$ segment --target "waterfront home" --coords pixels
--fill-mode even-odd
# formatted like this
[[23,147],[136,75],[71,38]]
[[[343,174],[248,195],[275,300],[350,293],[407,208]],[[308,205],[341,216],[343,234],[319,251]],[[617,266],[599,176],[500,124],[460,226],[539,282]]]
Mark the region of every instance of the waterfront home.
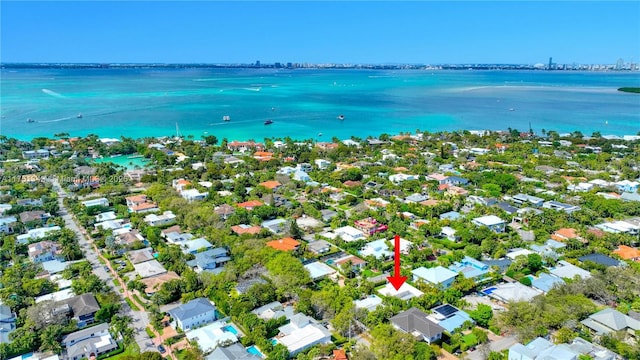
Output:
[[478,226],[484,226],[497,233],[501,233],[505,231],[506,222],[500,218],[494,215],[489,215],[472,219],[472,223]]
[[438,288],[443,289],[448,289],[453,283],[458,273],[441,266],[436,266],[438,267],[430,268],[420,267],[413,270],[412,269],[413,279],[414,282],[423,281],[433,285]]
[[172,309],[166,312],[172,317],[172,325],[185,331],[211,323],[216,320],[216,308],[207,298],[197,298]]
[[171,224],[176,221],[176,216],[171,210],[163,212],[161,215],[151,214],[144,217],[144,222],[151,226],[163,226]]
[[289,323],[280,327],[279,332],[275,339],[279,343],[284,345],[288,350],[291,357],[313,346],[320,344],[327,344],[331,343],[331,333],[322,325],[312,318],[301,313],[299,313],[292,316]]
[[97,206],[108,207],[109,203],[108,199],[104,198],[96,198],[98,199],[93,199],[81,202],[82,205],[87,208]]
[[430,344],[439,340],[440,340],[445,329],[429,319],[427,314],[414,307],[388,319],[393,326],[393,327],[401,331],[412,335],[421,341],[425,341]]
[[63,357],[66,360],[73,360],[97,358],[99,355],[110,351],[116,349],[118,345],[109,332],[109,324],[103,322],[103,324],[77,331],[63,337],[61,343],[65,349]]
[[634,336],[635,332],[640,331],[640,321],[632,318],[616,310],[610,308],[606,308],[591,315],[580,323],[584,325],[597,335],[604,335],[616,332],[623,331]]

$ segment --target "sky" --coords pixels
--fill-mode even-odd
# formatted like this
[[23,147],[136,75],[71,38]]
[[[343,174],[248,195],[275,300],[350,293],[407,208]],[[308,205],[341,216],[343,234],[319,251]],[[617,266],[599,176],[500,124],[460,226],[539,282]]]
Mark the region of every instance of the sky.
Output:
[[192,2],[150,1],[135,2],[125,1],[50,1],[38,2],[1,0],[0,5],[0,62],[199,63],[252,63],[259,60],[263,63],[406,63],[429,64],[456,63],[497,63],[524,64],[547,63],[550,56],[558,63],[614,63],[618,60],[640,62],[640,1],[613,2],[609,1],[530,2],[516,1],[482,2],[447,1],[375,2],[358,1],[254,2],[197,1]]

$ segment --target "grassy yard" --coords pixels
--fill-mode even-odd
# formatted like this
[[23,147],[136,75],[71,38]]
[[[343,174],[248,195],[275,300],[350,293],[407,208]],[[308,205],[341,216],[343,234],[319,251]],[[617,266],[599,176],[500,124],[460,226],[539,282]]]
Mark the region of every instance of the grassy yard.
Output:
[[134,340],[131,344],[126,347],[122,353],[109,357],[106,359],[113,360],[117,360],[123,357],[130,355],[135,355],[140,353],[140,351],[139,347],[135,341]]
[[464,335],[462,338],[463,342],[469,347],[471,347],[477,345],[478,341],[475,335],[471,333],[470,334]]
[[362,275],[366,278],[368,278],[380,275],[382,273],[378,272],[375,272],[369,269],[365,269],[362,273]]
[[130,306],[132,310],[136,311],[140,311],[141,309],[136,305],[128,298],[125,298],[125,300],[129,306]]

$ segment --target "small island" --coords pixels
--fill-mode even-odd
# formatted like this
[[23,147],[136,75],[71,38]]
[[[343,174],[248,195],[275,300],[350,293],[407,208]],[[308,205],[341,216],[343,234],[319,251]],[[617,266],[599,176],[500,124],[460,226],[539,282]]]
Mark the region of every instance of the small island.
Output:
[[622,88],[618,88],[618,91],[630,93],[633,93],[640,94],[640,87],[620,87]]

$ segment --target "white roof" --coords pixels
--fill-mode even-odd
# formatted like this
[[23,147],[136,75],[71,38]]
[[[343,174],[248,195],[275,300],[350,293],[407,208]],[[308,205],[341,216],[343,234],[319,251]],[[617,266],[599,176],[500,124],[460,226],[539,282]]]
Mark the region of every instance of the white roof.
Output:
[[387,283],[384,287],[378,290],[378,293],[385,296],[393,296],[405,300],[425,294],[419,290],[406,282],[398,289],[400,290],[396,290],[391,283]]
[[310,274],[312,279],[315,280],[323,277],[328,275],[335,274],[336,270],[325,264],[317,261],[303,266]]
[[445,226],[441,228],[441,233],[446,235],[449,236],[454,235],[456,232],[456,230],[450,227],[446,226]]
[[184,241],[178,243],[181,247],[185,253],[191,252],[195,252],[203,248],[210,248],[214,246],[209,242],[209,241],[204,238],[197,238],[192,240]]
[[529,301],[533,299],[534,297],[543,293],[542,291],[526,286],[518,282],[508,283],[495,286],[490,296],[494,297],[506,302]]
[[577,275],[584,279],[591,278],[591,273],[579,267],[569,263],[561,259],[556,265],[556,267],[550,270],[550,273],[561,278],[566,278],[573,279]]
[[382,305],[382,299],[376,295],[375,294],[371,295],[370,295],[364,299],[360,300],[355,300],[354,302],[356,310],[357,309],[366,309],[369,311],[374,311],[378,306]]
[[68,288],[68,289],[61,290],[56,292],[37,297],[35,299],[35,303],[39,303],[45,301],[51,300],[55,302],[63,301],[64,300],[69,299],[75,296],[72,289]]
[[149,277],[166,273],[168,271],[156,260],[152,260],[146,262],[134,264],[133,265],[137,273],[143,278]]
[[496,225],[504,223],[504,220],[494,215],[486,215],[488,216],[484,216],[476,218],[473,221],[483,225],[488,226]]
[[513,260],[517,257],[522,255],[527,256],[530,254],[533,254],[533,252],[527,249],[518,249],[514,251],[512,251],[506,254],[507,257]]
[[457,273],[441,266],[438,266],[434,268],[430,268],[420,267],[412,271],[412,274],[433,284],[440,284],[454,278],[458,275]]
[[226,321],[218,321],[206,326],[186,332],[185,335],[190,341],[195,340],[204,353],[214,350],[220,344],[228,342],[234,343],[238,342],[237,336],[231,332],[222,329],[227,325]]
[[277,341],[286,347],[290,353],[294,354],[304,349],[312,344],[322,343],[326,343],[330,342],[331,334],[323,327],[320,325],[310,323],[301,328],[296,328],[296,330],[285,336],[278,338]]

